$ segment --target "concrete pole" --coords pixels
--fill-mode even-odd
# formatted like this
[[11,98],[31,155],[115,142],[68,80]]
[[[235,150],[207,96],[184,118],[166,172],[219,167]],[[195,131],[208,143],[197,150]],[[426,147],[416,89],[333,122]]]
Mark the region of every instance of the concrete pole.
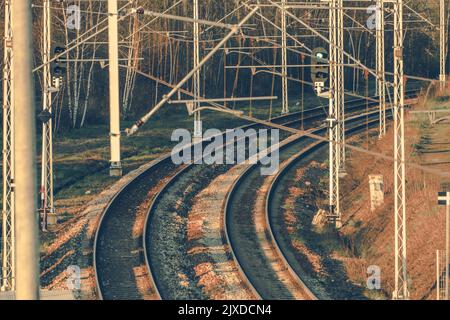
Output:
[[446,33],[445,12],[446,14],[445,7],[445,0],[440,0],[440,28],[439,26],[440,34],[440,89],[442,93],[445,90],[446,74]]
[[[197,69],[193,77],[193,83],[195,99],[198,100],[201,96],[201,69],[196,67],[200,64],[200,26],[198,21],[199,17],[199,0],[193,0],[193,19],[195,20],[193,24],[193,68]],[[202,140],[202,132],[201,111],[194,111],[194,131],[193,137],[194,139],[194,144]],[[194,110],[200,109],[200,102],[194,102]]]
[[39,244],[37,198],[36,158],[35,123],[35,99],[33,69],[33,48],[31,0],[14,1],[13,10],[13,28],[14,68],[13,72],[15,81],[14,80],[15,132],[16,141],[15,146],[15,202],[16,224],[16,300],[39,300]]
[[446,215],[446,251],[445,262],[446,260],[445,269],[445,300],[449,300],[449,282],[450,278],[449,269],[449,260],[450,238],[450,192],[447,192],[447,196]]
[[288,77],[287,60],[287,17],[285,7],[286,9],[286,0],[283,0],[281,4],[282,6],[281,16],[282,46],[282,110],[281,114],[285,114],[289,113],[288,87],[288,82],[287,75]]
[[121,155],[120,146],[121,142],[120,121],[119,85],[119,73],[118,50],[118,17],[117,0],[108,0],[108,22],[109,72],[110,109],[110,144],[111,148],[110,171],[110,176],[122,176]]

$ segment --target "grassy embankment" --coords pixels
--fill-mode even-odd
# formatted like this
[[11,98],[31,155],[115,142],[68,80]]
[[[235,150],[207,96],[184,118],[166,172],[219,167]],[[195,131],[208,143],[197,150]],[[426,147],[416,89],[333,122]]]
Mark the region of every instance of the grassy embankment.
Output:
[[[350,280],[365,286],[368,266],[375,265],[381,268],[382,291],[365,290],[368,298],[390,298],[393,290],[394,278],[394,211],[393,188],[393,162],[363,154],[351,152],[348,164],[348,175],[343,182],[344,224],[341,241],[345,244],[345,248],[336,253],[342,260]],[[441,184],[450,182],[443,178],[407,166],[407,256],[410,291],[412,299],[435,299],[435,253],[437,249],[444,249],[445,229],[445,211],[437,205],[437,194]],[[448,122],[431,126],[427,115],[406,115],[406,161],[444,172],[450,172],[450,144],[448,140],[450,133],[450,123]],[[382,174],[384,179],[385,204],[374,212],[370,212],[370,203],[368,174]],[[369,149],[388,155],[392,155],[393,131],[391,126],[386,136],[383,140],[372,139]],[[433,99],[416,107],[415,110],[426,109],[450,109],[450,101],[448,96]]]

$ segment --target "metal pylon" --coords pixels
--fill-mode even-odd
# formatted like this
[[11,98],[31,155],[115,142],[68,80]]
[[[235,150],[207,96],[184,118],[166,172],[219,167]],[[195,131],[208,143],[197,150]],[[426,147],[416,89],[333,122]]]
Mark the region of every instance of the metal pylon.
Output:
[[381,138],[385,136],[386,132],[386,98],[385,75],[385,55],[384,32],[384,24],[385,20],[384,9],[384,0],[377,0],[376,35],[376,61],[377,83],[377,92],[379,96],[379,137]]
[[341,226],[339,183],[340,153],[341,146],[340,145],[341,134],[340,130],[343,126],[340,122],[340,115],[341,111],[340,106],[341,96],[340,92],[342,77],[341,72],[342,70],[338,64],[339,58],[338,46],[340,42],[338,39],[339,33],[338,14],[337,6],[339,0],[331,0],[329,14],[329,35],[330,41],[329,52],[330,75],[329,110],[329,116],[328,120],[329,126],[329,201],[329,214],[328,218],[330,223],[335,223],[337,228]]
[[405,155],[405,145],[404,106],[404,72],[403,49],[403,0],[395,0],[394,3],[394,177],[395,199],[394,201],[395,213],[395,288],[393,294],[393,299],[409,299],[406,254],[407,250],[406,245],[406,188]]
[[2,236],[1,249],[2,262],[1,283],[1,291],[14,290],[15,284],[15,259],[14,255],[15,251],[15,225],[14,202],[14,107],[13,103],[14,99],[13,80],[12,70],[13,66],[12,27],[12,0],[5,0],[5,20],[4,56],[3,79],[3,196],[2,219],[2,227],[1,232]]
[[283,9],[281,12],[282,45],[282,103],[282,114],[286,114],[289,113],[288,87],[287,70],[287,25],[286,4],[286,0],[282,0],[281,4]]
[[[47,220],[48,214],[54,214],[53,181],[53,157],[52,134],[53,129],[52,124],[52,120],[51,117],[48,121],[43,123],[42,138],[42,154],[41,175],[40,198],[40,203],[41,225],[42,230],[46,230],[47,226]],[[45,111],[52,113],[52,91],[51,93],[52,84],[51,67],[49,62],[51,58],[51,21],[52,21],[50,5],[50,0],[44,0],[43,17],[43,63],[45,64],[43,70],[43,111]]]
[[345,174],[346,151],[345,146],[346,139],[345,138],[345,112],[344,89],[345,80],[344,77],[345,73],[344,72],[344,17],[343,0],[337,0],[337,11],[336,15],[337,35],[336,39],[337,43],[336,53],[337,59],[337,67],[338,73],[336,79],[336,101],[338,108],[338,133],[339,137],[338,141],[339,169],[339,174],[341,175]]
[[446,74],[446,48],[447,44],[446,37],[446,29],[445,12],[446,14],[445,0],[440,0],[440,55],[440,87],[441,91],[445,90]]
[[448,286],[447,275],[446,258],[445,260],[446,255],[446,251],[444,250],[437,250],[436,253],[436,291],[437,295],[436,300],[447,300],[448,298],[448,292],[447,288]]
[[[201,115],[200,111],[196,111],[200,106],[200,102],[198,102],[201,93],[201,88],[200,75],[201,70],[199,68],[195,73],[193,77],[193,86],[194,98],[197,102],[193,102],[194,104],[193,108],[194,112],[194,138],[201,138],[202,134]],[[198,21],[199,17],[199,0],[193,0],[193,19],[195,20],[193,24],[193,65],[195,69],[200,63],[200,30]]]

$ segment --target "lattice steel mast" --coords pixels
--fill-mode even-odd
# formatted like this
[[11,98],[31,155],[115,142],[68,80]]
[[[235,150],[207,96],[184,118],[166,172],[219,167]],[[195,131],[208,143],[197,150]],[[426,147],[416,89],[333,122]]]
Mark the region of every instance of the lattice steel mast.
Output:
[[403,0],[394,0],[394,177],[395,199],[394,201],[395,213],[395,288],[393,294],[393,299],[409,299],[407,272],[406,249],[406,188],[405,155],[405,137],[404,114],[404,72],[403,49]]
[[5,0],[5,13],[4,26],[5,30],[4,45],[3,87],[3,196],[2,219],[2,233],[1,252],[2,256],[1,291],[14,290],[15,278],[15,259],[14,255],[15,251],[15,224],[14,201],[14,106],[13,73],[12,21],[12,0]]
[[[200,63],[200,29],[198,20],[199,18],[199,0],[193,0],[193,17],[194,21],[193,26],[193,66],[195,70]],[[194,139],[198,139],[202,137],[202,132],[201,115],[200,111],[194,111]],[[195,100],[198,100],[200,98],[201,88],[201,82],[200,78],[201,72],[200,67],[195,73],[193,77],[193,91],[195,96]],[[200,102],[194,102],[193,110],[197,110],[200,106]]]
[[384,0],[377,0],[376,23],[376,62],[377,84],[377,92],[379,96],[379,137],[381,138],[385,136],[386,132],[386,98],[385,75],[385,55],[384,32],[384,24],[385,20],[384,7]]
[[340,81],[342,77],[340,74],[341,70],[338,64],[339,59],[338,46],[339,42],[338,38],[339,34],[338,29],[338,12],[337,8],[338,0],[331,0],[329,4],[329,37],[330,41],[329,50],[330,77],[329,106],[329,116],[328,120],[329,124],[329,197],[329,223],[335,223],[337,228],[341,226],[339,183],[340,153],[340,147],[339,142],[341,136],[339,129],[341,128],[340,121],[340,98],[339,89],[341,88]]
[[[48,213],[54,214],[53,174],[53,168],[52,123],[51,117],[45,122],[43,122],[42,137],[42,154],[41,175],[40,198],[41,228],[46,231]],[[43,112],[52,113],[52,85],[51,66],[49,62],[51,58],[51,36],[52,32],[51,27],[51,17],[50,0],[45,0],[43,10],[43,61],[44,65],[43,70]]]
[[287,70],[287,17],[285,7],[286,9],[286,0],[283,0],[281,4],[283,9],[281,12],[281,18],[282,40],[282,97],[282,114],[286,114],[289,113],[288,87]]
[[345,175],[346,170],[345,168],[346,156],[345,141],[346,143],[345,134],[345,104],[344,87],[345,83],[344,62],[344,15],[343,0],[337,0],[336,24],[337,28],[337,38],[336,36],[337,44],[336,52],[337,62],[337,67],[338,73],[336,79],[337,82],[336,87],[337,90],[336,95],[336,101],[338,108],[338,137],[339,172],[340,176]]

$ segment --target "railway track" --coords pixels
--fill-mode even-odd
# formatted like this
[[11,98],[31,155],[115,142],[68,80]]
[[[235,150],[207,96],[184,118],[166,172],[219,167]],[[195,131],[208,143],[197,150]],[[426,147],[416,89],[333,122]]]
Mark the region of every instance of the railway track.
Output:
[[[173,164],[169,155],[155,161],[140,175],[126,185],[115,197],[103,213],[95,236],[93,262],[95,271],[98,294],[101,299],[123,299],[164,298],[160,291],[152,269],[150,265],[146,236],[148,229],[150,213],[163,193],[186,172],[193,166],[177,166]],[[308,114],[304,119],[305,124],[324,119],[325,107],[321,106],[307,110]],[[295,126],[300,123],[299,112],[272,119],[274,123],[282,124],[288,126]],[[347,102],[347,108],[348,112],[360,110],[367,106],[365,100],[358,99]],[[255,128],[263,126],[256,124],[250,124],[242,128]],[[139,284],[138,277],[142,281],[147,283]],[[369,107],[375,104],[369,101]]]
[[[147,170],[124,186],[112,200],[105,210],[99,223],[94,242],[93,264],[96,276],[96,282],[99,298],[108,300],[123,299],[141,299],[145,294],[136,282],[136,269],[146,264],[146,259],[142,237],[145,228],[143,221],[141,226],[135,226],[139,217],[138,209],[143,203],[151,201],[158,196],[160,190],[164,185],[166,181],[170,181],[181,171],[186,168],[174,165],[169,155],[155,161]],[[292,114],[273,119],[274,123],[287,124],[293,118]],[[310,118],[317,119],[321,116],[320,108],[315,108]],[[160,298],[156,285],[152,287],[150,295]],[[243,126],[247,128],[260,126],[252,124],[252,125]],[[151,273],[146,273],[151,282]],[[148,207],[140,209],[147,211]],[[292,123],[298,123],[298,119]]]
[[142,230],[133,231],[138,215],[138,207],[157,193],[152,191],[165,179],[169,178],[178,170],[168,156],[156,161],[147,171],[123,187],[117,194],[106,209],[99,224],[94,242],[94,259],[93,264],[95,269],[97,286],[99,298],[107,300],[134,299],[142,299],[142,294],[137,286],[136,277],[134,270],[143,264],[142,239]]
[[[309,281],[314,286],[321,282],[319,279],[313,279],[306,277],[308,281],[301,281],[300,275],[305,276],[305,271],[296,255],[296,249],[293,244],[286,225],[283,207],[285,203],[286,195],[286,185],[290,185],[290,181],[295,181],[293,177],[296,168],[305,168],[309,163],[317,158],[318,152],[328,146],[327,141],[317,141],[304,148],[284,162],[276,176],[271,180],[266,194],[264,212],[266,220],[267,231],[268,236],[273,243],[274,248],[279,254],[286,269],[302,284]],[[349,295],[353,298],[358,299],[363,298],[352,291],[346,295],[343,287],[333,293],[340,296],[331,297],[322,290],[320,283],[317,287],[321,298],[348,299]],[[350,137],[363,131],[368,127],[375,127],[378,123],[378,119],[371,119],[366,122],[352,127],[346,130],[346,135]],[[390,109],[388,117],[392,117]]]
[[[287,139],[280,147],[280,162],[282,166],[278,174],[273,177],[262,177],[258,170],[259,165],[254,165],[247,168],[236,181],[228,196],[225,212],[225,229],[235,262],[243,274],[246,283],[256,291],[262,299],[316,299],[315,295],[304,283],[299,275],[299,268],[293,269],[295,258],[289,253],[285,242],[280,242],[281,234],[286,231],[281,228],[280,219],[277,215],[278,211],[271,206],[275,189],[281,175],[285,173],[293,163],[300,160],[327,143],[323,141],[316,141],[303,135],[291,140]],[[360,116],[351,118],[346,121],[348,136],[366,128],[366,115]],[[368,116],[368,125],[375,125],[377,121],[377,113],[372,111]],[[320,128],[313,131],[313,134],[326,135],[326,128]]]
[[[148,212],[145,224],[144,239],[144,252],[146,264],[162,299],[204,299],[201,293],[195,290],[190,290],[188,286],[179,286],[179,282],[187,282],[187,279],[194,279],[195,275],[184,275],[179,279],[173,274],[172,270],[191,270],[195,267],[188,264],[186,257],[187,248],[181,248],[182,244],[187,243],[187,239],[182,236],[188,232],[184,230],[179,230],[167,216],[173,212],[177,212],[177,217],[183,216],[182,208],[177,207],[176,203],[182,203],[184,207],[192,204],[188,202],[201,190],[203,186],[220,174],[229,170],[230,166],[223,165],[219,166],[197,165],[192,164],[186,166],[168,181],[153,200]],[[315,112],[304,119],[306,124],[312,125],[323,118],[323,109],[318,109],[322,112]],[[285,126],[294,127],[300,124],[301,120],[289,120],[293,116],[287,116],[283,118]],[[160,248],[169,248],[170,253],[161,254]],[[178,243],[180,247],[172,248],[174,243]],[[187,195],[184,190],[191,190]],[[192,183],[195,179],[197,183]]]

